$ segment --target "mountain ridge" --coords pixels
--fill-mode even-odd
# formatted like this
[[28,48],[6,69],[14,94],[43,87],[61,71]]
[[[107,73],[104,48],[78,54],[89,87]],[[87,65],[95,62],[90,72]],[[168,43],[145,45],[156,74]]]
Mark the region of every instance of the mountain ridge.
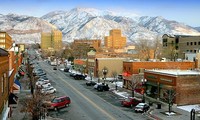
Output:
[[200,35],[200,32],[196,29],[182,23],[175,21],[168,20],[160,16],[153,17],[147,16],[137,16],[133,17],[133,16],[128,17],[111,11],[105,11],[92,8],[75,8],[68,11],[53,11],[46,14],[39,18],[25,15],[21,15],[13,14],[4,15],[0,14],[0,30],[7,31],[17,42],[36,43],[34,42],[40,43],[40,32],[48,32],[54,29],[58,29],[62,31],[63,35],[63,42],[73,42],[74,39],[85,39],[83,38],[92,39],[99,39],[103,40],[104,36],[108,36],[111,29],[122,29],[122,36],[127,37],[127,42],[134,42],[141,39],[147,39],[152,40],[159,36],[164,34],[193,35]]

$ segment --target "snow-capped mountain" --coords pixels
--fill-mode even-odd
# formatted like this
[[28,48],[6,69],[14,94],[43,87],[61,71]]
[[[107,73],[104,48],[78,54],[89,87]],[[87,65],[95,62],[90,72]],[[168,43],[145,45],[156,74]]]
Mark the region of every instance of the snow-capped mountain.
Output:
[[200,32],[200,27],[197,27],[193,28]]
[[108,35],[109,34],[109,30],[117,28],[122,30],[123,36],[127,37],[128,41],[133,41],[141,39],[154,39],[157,35],[170,34],[176,34],[181,35],[179,34],[192,35],[200,35],[200,33],[196,30],[191,27],[184,24],[173,21],[167,20],[159,16],[157,17],[152,17],[144,16],[140,17],[136,16],[133,18],[132,16],[130,17],[120,15],[120,14],[108,11],[103,11],[95,9],[88,8],[76,8],[69,11],[55,11],[43,16],[42,19],[51,23],[58,27],[58,29],[59,29],[63,32],[64,36],[63,40],[66,41],[73,41],[73,39],[77,38],[90,38],[103,39],[103,37]]
[[71,42],[75,39],[81,39],[85,38],[90,39],[104,39],[104,36],[108,36],[111,29],[121,29],[123,36],[127,37],[128,42],[144,39],[149,39],[149,40],[153,39],[159,35],[168,34],[176,34],[181,35],[179,34],[190,35],[200,35],[200,32],[189,26],[175,21],[171,21],[159,16],[158,17],[140,16],[134,15],[127,16],[127,14],[116,13],[111,11],[107,11],[99,10],[91,8],[75,8],[69,11],[57,11],[51,12],[39,18],[32,17],[28,16],[21,16],[12,14],[6,15],[0,15],[0,30],[4,30],[10,32],[14,40],[17,40],[23,42],[29,40],[32,42],[40,42],[40,31],[49,31],[56,26],[60,30],[62,31],[63,35],[63,41]]
[[14,41],[17,43],[31,43],[40,42],[40,37],[41,37],[40,33],[43,31],[44,32],[48,32],[52,30],[52,29],[56,29],[56,26],[53,25],[39,18],[29,16],[21,15],[12,14],[4,15],[0,14],[0,29],[1,31],[5,31],[9,33]]

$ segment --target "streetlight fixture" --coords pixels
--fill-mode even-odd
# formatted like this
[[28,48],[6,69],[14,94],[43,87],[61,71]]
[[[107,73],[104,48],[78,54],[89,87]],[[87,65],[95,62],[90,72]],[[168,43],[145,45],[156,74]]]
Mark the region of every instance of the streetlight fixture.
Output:
[[102,70],[103,75],[104,79],[103,77],[104,81],[104,85],[105,84],[106,76],[108,72],[108,70],[105,66]]
[[[142,101],[145,102],[145,96],[144,95],[146,91],[145,89],[146,89],[146,86],[147,79],[143,79],[141,80],[142,84],[142,85],[144,89],[143,89],[143,93],[141,94],[143,94]],[[144,88],[144,87],[145,87],[145,88]]]

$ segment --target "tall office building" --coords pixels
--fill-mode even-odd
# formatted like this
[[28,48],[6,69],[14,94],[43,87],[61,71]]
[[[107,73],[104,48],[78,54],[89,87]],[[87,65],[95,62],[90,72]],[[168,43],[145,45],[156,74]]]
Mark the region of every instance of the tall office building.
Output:
[[53,30],[52,33],[52,47],[56,50],[62,49],[62,32],[58,30]]
[[12,39],[8,33],[0,31],[0,48],[7,50],[11,48],[13,43]]
[[62,49],[62,32],[58,30],[53,30],[49,33],[41,33],[41,46],[42,50],[46,50],[51,49],[58,50]]
[[41,49],[43,50],[51,48],[52,46],[51,33],[41,33]]
[[104,39],[104,44],[106,48],[121,49],[125,47],[126,45],[126,37],[121,36],[121,30],[119,29],[112,29],[114,30],[110,30],[110,36],[106,36]]

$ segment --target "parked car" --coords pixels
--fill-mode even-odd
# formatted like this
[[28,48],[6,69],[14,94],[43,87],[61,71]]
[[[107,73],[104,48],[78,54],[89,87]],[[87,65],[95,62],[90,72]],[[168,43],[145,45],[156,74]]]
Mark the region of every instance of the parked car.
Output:
[[121,101],[121,105],[125,107],[132,107],[137,105],[142,102],[142,99],[141,99],[134,97],[128,97],[130,98],[125,98],[125,99]]
[[96,85],[96,82],[92,81],[87,81],[86,84],[87,86],[91,86]]
[[65,67],[64,72],[69,72],[69,68],[66,68]]
[[54,100],[53,98],[51,102],[44,103],[44,106],[48,108],[47,109],[59,110],[58,109],[60,108],[69,106],[69,105],[71,102],[70,98],[67,96],[62,96],[60,97],[55,97]]
[[44,88],[41,90],[42,95],[43,94],[51,94],[56,92],[56,88],[55,88],[52,86]]
[[135,112],[145,112],[149,110],[150,106],[146,103],[140,103],[135,107],[134,111],[135,109]]
[[40,82],[36,82],[37,89],[38,88],[45,88],[51,86],[51,83]]
[[44,82],[48,83],[51,82],[47,79],[39,78],[37,82]]
[[86,77],[86,75],[79,74],[75,74],[74,77],[75,80],[84,80]]
[[99,91],[109,91],[110,88],[109,88],[108,84],[107,84],[101,83],[103,84],[97,85],[97,88],[95,88]]
[[57,70],[57,67],[53,67],[53,70]]

